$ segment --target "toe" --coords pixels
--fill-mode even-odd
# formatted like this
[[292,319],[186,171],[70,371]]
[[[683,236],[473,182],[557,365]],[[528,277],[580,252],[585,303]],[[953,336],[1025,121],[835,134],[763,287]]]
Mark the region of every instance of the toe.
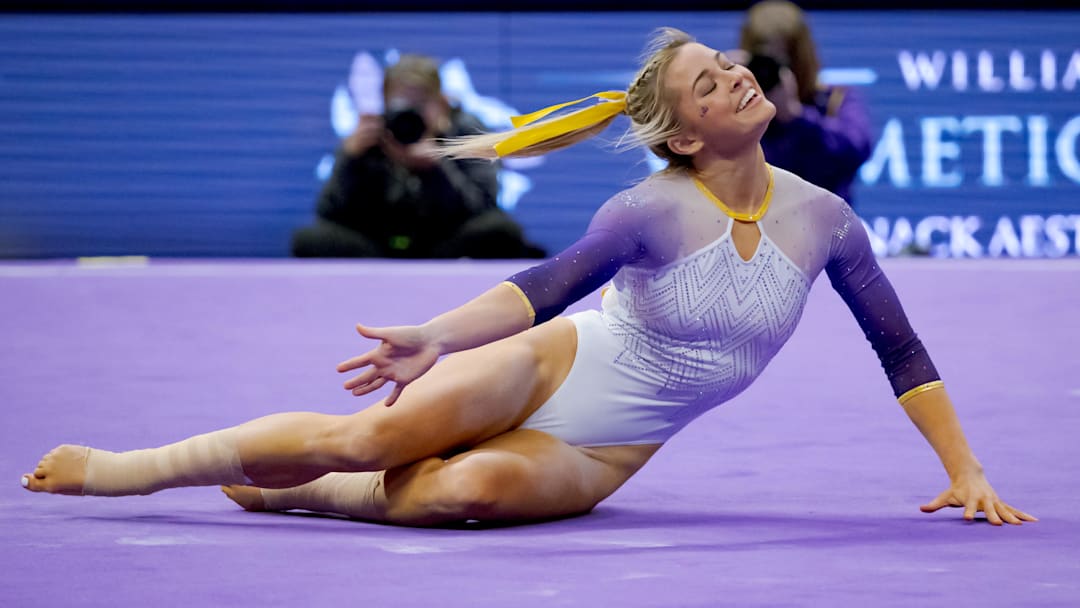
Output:
[[223,493],[231,500],[247,511],[263,511],[265,507],[260,488],[252,487],[253,486],[233,485],[221,486]]
[[44,491],[43,480],[35,475],[26,474],[21,477],[21,485],[26,489],[33,492],[40,492]]

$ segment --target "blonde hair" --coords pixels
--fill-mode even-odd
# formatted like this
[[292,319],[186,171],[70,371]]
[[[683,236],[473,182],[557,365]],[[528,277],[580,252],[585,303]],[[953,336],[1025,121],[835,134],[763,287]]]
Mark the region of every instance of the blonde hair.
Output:
[[[654,32],[643,54],[644,62],[627,89],[625,114],[632,120],[628,134],[619,140],[619,147],[647,147],[673,166],[687,167],[691,165],[691,158],[671,151],[665,140],[679,133],[680,127],[674,111],[675,103],[665,86],[664,75],[678,49],[695,40],[689,34],[674,28],[660,28]],[[543,128],[561,118],[549,118],[507,131],[443,140],[440,155],[457,158],[496,158],[495,145],[526,130]],[[611,116],[599,122],[530,145],[507,155],[511,157],[537,156],[567,147],[587,139],[606,129],[617,116]]]
[[797,5],[786,0],[764,0],[751,7],[741,28],[740,47],[751,54],[761,54],[771,56],[791,69],[798,85],[798,97],[805,104],[812,104],[817,93],[820,64],[814,42],[803,12]]

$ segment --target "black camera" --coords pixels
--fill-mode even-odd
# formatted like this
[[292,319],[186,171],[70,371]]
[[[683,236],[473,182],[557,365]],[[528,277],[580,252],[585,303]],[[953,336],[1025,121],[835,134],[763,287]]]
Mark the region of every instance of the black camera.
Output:
[[754,76],[761,88],[762,92],[766,93],[770,91],[778,85],[780,81],[780,72],[783,66],[781,62],[771,56],[759,54],[753,54],[746,66]]
[[418,110],[412,107],[390,108],[384,115],[384,123],[386,129],[396,141],[404,145],[409,145],[417,142],[422,138],[427,129],[423,116]]

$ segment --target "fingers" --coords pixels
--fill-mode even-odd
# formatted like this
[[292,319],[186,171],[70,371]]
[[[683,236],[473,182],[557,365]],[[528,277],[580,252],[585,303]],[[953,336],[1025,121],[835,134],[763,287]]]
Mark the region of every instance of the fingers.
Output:
[[361,396],[377,390],[386,384],[387,379],[383,377],[379,377],[368,383],[368,384],[351,389],[352,394],[355,396]]
[[964,507],[963,518],[968,521],[974,521],[979,512],[983,513],[987,522],[996,526],[1000,526],[1006,523],[1013,525],[1021,525],[1025,521],[1034,522],[1039,520],[1035,517],[1015,508],[1000,500],[993,491],[985,492],[962,492],[959,496],[954,493],[954,488],[950,488],[930,502],[920,507],[923,512],[932,513],[944,507]]
[[982,510],[988,522],[993,525],[997,526],[1001,526],[1003,523],[1002,519],[997,510],[995,502],[991,496],[982,500],[983,503]]
[[920,507],[923,512],[930,513],[935,512],[940,509],[947,506],[957,506],[951,499],[951,490],[947,490],[940,494],[931,502]]
[[362,336],[366,338],[375,339],[382,339],[382,333],[380,329],[376,328],[371,328],[358,323],[356,326],[357,332]]
[[974,521],[976,515],[978,511],[978,502],[970,502],[964,505],[964,509],[963,518],[968,521]]
[[1013,525],[1022,525],[1023,521],[1038,521],[1037,518],[1012,507],[995,496],[991,496],[980,499],[974,499],[965,504],[964,520],[973,521],[977,513],[981,511],[989,524],[996,526],[1000,526],[1006,523]]
[[1006,505],[1011,512],[1019,519],[1024,521],[1035,522],[1039,521],[1039,519],[1032,515],[1014,508],[1010,506]]
[[995,506],[998,513],[1003,521],[1012,525],[1022,525],[1022,521],[1018,518],[1010,507],[1004,503],[999,501]]
[[396,383],[391,393],[384,402],[385,407],[389,407],[394,404],[402,392],[405,385],[401,383]]
[[1008,515],[1015,519],[1015,522],[1006,517],[1004,518],[1010,523],[1014,523],[1018,525],[1024,521],[1035,522],[1040,521],[1035,517],[1001,501],[1000,504]]
[[359,356],[351,358],[338,364],[336,370],[342,373],[363,367],[371,364],[373,356],[372,351]]
[[379,370],[376,368],[371,368],[352,378],[351,378],[344,383],[344,388],[347,390],[353,390],[369,383],[373,381],[379,377]]

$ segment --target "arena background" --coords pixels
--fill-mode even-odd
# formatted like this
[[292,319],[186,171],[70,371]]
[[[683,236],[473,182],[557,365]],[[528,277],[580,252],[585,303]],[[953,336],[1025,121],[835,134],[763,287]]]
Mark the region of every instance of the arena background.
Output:
[[[432,54],[443,63],[451,94],[497,129],[510,114],[626,85],[648,32],[660,25],[678,26],[717,48],[734,47],[743,11],[739,9],[659,12],[526,10],[499,13],[493,3],[460,3],[458,12],[429,12],[443,3],[402,3],[398,12],[377,12],[373,3],[304,5],[276,4],[157,4],[148,12],[137,3],[42,3],[0,14],[0,258],[45,258],[109,255],[176,257],[286,257],[290,231],[308,222],[334,147],[364,104],[363,69],[391,62],[399,51]],[[928,10],[842,10],[821,1],[806,4],[829,81],[855,85],[867,97],[875,125],[876,149],[857,182],[855,204],[882,255],[924,250],[938,256],[1075,257],[1080,246],[1080,43],[1080,12],[997,10]],[[640,152],[612,153],[600,140],[532,162],[504,167],[502,201],[532,237],[553,252],[573,242],[599,203],[652,170]],[[606,132],[609,143],[622,132],[625,122]]]

